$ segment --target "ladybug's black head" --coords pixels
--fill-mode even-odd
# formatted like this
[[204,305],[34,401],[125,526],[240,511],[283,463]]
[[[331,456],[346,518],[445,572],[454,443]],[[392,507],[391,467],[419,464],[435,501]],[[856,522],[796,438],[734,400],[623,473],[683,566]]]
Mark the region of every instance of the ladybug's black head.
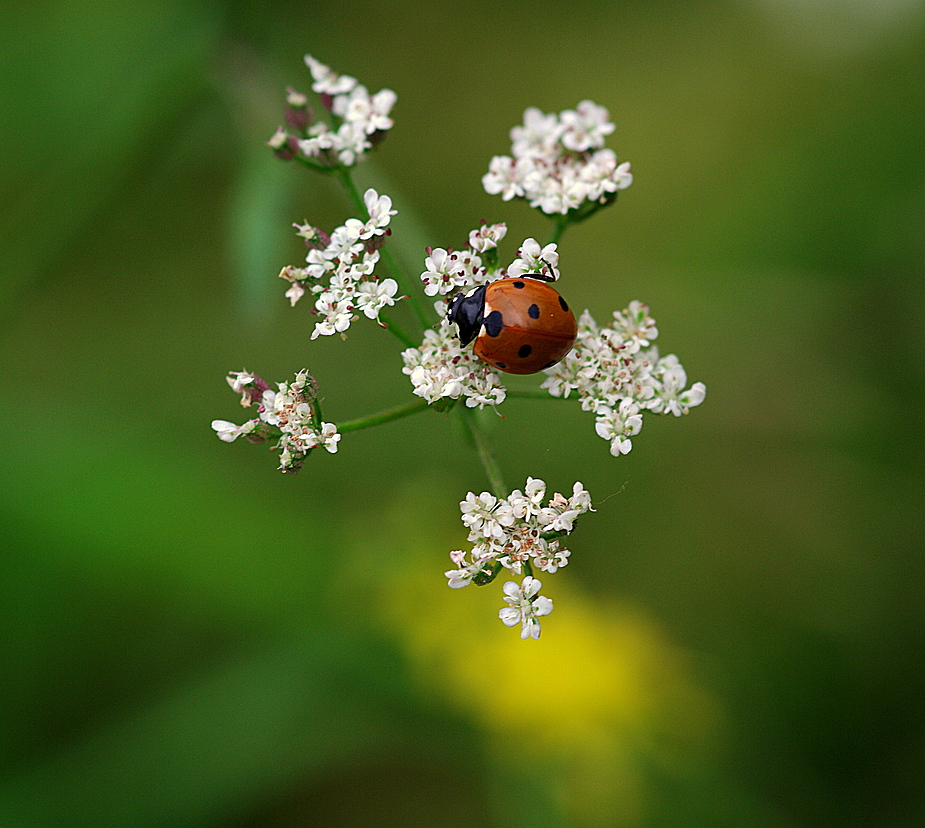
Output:
[[447,312],[447,320],[456,325],[459,339],[463,346],[468,345],[477,335],[482,325],[486,286],[481,286],[467,294],[458,294],[454,299]]

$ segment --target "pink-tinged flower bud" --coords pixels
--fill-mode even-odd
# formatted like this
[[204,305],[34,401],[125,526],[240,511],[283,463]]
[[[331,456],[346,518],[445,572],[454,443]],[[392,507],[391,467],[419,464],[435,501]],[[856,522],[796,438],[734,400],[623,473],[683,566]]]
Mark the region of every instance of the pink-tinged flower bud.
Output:
[[260,402],[264,393],[271,387],[260,378],[245,371],[229,373],[226,378],[227,382],[235,392],[242,395],[241,406],[247,407]]
[[287,146],[289,137],[287,132],[280,127],[269,140],[266,144],[276,151],[283,149]]
[[287,107],[284,111],[284,116],[287,123],[294,131],[302,133],[312,124],[312,113],[310,108],[299,108]]
[[267,143],[271,147],[278,158],[285,161],[291,160],[298,154],[299,150],[298,138],[291,135],[280,127]]
[[380,235],[373,236],[366,241],[366,250],[369,252],[373,252],[381,249],[384,245],[388,236],[392,233],[391,228],[388,228]]

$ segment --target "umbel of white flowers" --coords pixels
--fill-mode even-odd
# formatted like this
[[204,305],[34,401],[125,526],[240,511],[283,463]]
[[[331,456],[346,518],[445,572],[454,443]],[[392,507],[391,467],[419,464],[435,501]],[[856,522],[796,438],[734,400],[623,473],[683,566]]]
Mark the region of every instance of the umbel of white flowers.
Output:
[[540,479],[528,478],[523,492],[517,489],[506,498],[498,498],[486,491],[477,496],[470,492],[460,504],[463,524],[469,529],[468,541],[474,545],[467,553],[459,549],[449,554],[457,568],[445,572],[450,588],[462,588],[472,583],[483,585],[491,581],[504,569],[524,578],[520,585],[513,581],[506,582],[503,591],[509,606],[498,612],[501,619],[508,627],[521,623],[521,638],[539,638],[541,628],[538,618],[552,612],[552,600],[537,594],[542,583],[531,575],[534,568],[550,574],[567,565],[571,553],[561,545],[561,538],[571,533],[577,517],[592,509],[590,496],[580,483],[575,483],[571,497],[567,498],[557,492],[544,506],[546,483]]
[[[454,296],[505,277],[519,278],[544,271],[558,278],[558,245],[526,238],[506,267],[500,263],[499,246],[508,231],[504,223],[481,223],[461,248],[428,247],[420,278],[424,296],[434,297],[432,324],[397,267],[384,279],[377,272],[395,211],[391,198],[370,188],[361,197],[350,180],[350,169],[387,135],[397,95],[387,88],[372,94],[352,76],[338,74],[309,55],[305,59],[327,120],[317,119],[306,95],[290,89],[287,96],[286,123],[268,142],[278,156],[341,179],[361,214],[328,232],[307,222],[293,225],[308,249],[304,264],[284,267],[280,276],[290,284],[285,294],[294,307],[306,293],[313,298],[312,314],[318,318],[309,337],[346,335],[352,323],[364,316],[391,330],[405,345],[401,356],[417,402],[341,425],[344,432],[382,423],[429,407],[444,410],[461,399],[467,408],[501,405],[508,396],[503,375],[462,345],[446,314]],[[681,415],[703,402],[706,388],[700,381],[688,387],[686,372],[674,353],[662,357],[654,343],[659,333],[646,304],[633,300],[599,324],[587,309],[579,316],[576,345],[558,364],[545,369],[541,387],[554,397],[577,397],[583,410],[594,416],[596,433],[607,442],[615,458],[630,452],[646,413]],[[503,572],[521,580],[505,581],[500,619],[506,626],[520,625],[523,639],[540,638],[540,620],[554,608],[534,573],[553,574],[570,562],[570,552],[562,545],[581,515],[592,510],[590,494],[577,482],[570,497],[557,493],[546,501],[546,483],[531,476],[522,491],[468,493],[460,506],[471,549],[449,553],[454,567],[445,573],[451,588],[488,584]],[[628,162],[620,162],[604,141],[615,129],[605,108],[585,99],[572,110],[549,114],[532,107],[525,110],[522,124],[512,128],[510,154],[494,156],[481,182],[488,193],[524,201],[553,219],[559,231],[607,205],[634,180]],[[336,454],[341,435],[337,425],[322,420],[316,381],[303,369],[293,381],[272,386],[247,371],[230,373],[227,380],[245,407],[255,407],[257,416],[240,425],[217,419],[211,425],[221,440],[275,441],[282,472],[297,472],[314,448]],[[421,343],[382,320],[385,309],[410,296],[425,330]]]

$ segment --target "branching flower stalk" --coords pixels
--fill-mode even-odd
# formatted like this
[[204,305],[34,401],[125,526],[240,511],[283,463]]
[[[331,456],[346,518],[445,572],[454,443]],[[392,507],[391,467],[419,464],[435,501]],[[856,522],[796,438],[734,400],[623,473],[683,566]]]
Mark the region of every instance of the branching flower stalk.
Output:
[[[393,124],[391,111],[398,97],[388,88],[372,94],[352,76],[338,74],[311,56],[305,57],[325,118],[318,118],[306,95],[290,88],[286,97],[285,123],[268,142],[278,157],[339,180],[357,214],[330,231],[305,223],[293,225],[307,247],[304,264],[285,266],[279,276],[289,283],[286,295],[294,306],[307,296],[316,320],[309,339],[338,334],[342,339],[361,316],[374,320],[402,343],[403,371],[409,378],[414,399],[366,416],[336,424],[323,421],[315,379],[304,369],[274,387],[249,371],[231,372],[226,379],[246,408],[255,408],[257,416],[240,425],[219,419],[211,424],[220,439],[230,443],[240,437],[254,444],[274,440],[282,472],[296,473],[317,447],[335,454],[343,434],[388,423],[430,409],[443,413],[456,406],[488,479],[490,491],[468,494],[459,504],[471,549],[449,553],[454,567],[445,573],[451,588],[487,585],[505,570],[516,579],[505,581],[499,618],[506,626],[520,626],[523,639],[536,639],[553,605],[536,574],[550,575],[568,564],[571,552],[562,545],[582,514],[591,511],[591,497],[578,481],[569,497],[556,493],[546,499],[546,482],[529,476],[523,489],[508,490],[499,461],[474,409],[500,406],[508,396],[577,400],[594,418],[594,428],[616,458],[629,452],[646,413],[682,415],[703,401],[706,387],[698,382],[688,387],[685,370],[673,353],[662,357],[654,343],[658,331],[646,305],[635,300],[600,325],[586,309],[578,318],[576,343],[560,362],[545,366],[540,387],[508,390],[499,369],[461,344],[457,328],[447,316],[455,296],[472,295],[499,280],[558,279],[559,243],[566,229],[614,203],[619,192],[632,184],[631,167],[604,144],[614,127],[605,108],[585,99],[572,110],[549,114],[532,107],[525,110],[523,124],[511,129],[511,154],[492,157],[481,183],[488,193],[526,202],[553,223],[545,246],[530,237],[521,242],[513,260],[502,266],[499,245],[508,233],[505,224],[481,222],[460,248],[427,247],[418,287],[398,265],[388,246],[393,205],[391,198],[370,188],[361,194],[352,179],[352,168],[382,141]],[[403,300],[409,305],[418,328],[413,334],[393,322],[389,310]],[[498,336],[497,330],[479,320],[478,336]],[[380,276],[380,262],[389,275]]]

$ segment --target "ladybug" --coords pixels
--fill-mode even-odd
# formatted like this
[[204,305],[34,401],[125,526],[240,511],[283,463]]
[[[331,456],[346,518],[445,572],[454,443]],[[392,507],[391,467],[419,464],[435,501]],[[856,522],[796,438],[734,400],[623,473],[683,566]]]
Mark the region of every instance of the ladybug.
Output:
[[460,342],[465,346],[474,340],[473,352],[478,358],[495,368],[514,374],[531,374],[555,365],[571,350],[577,335],[576,320],[567,303],[554,288],[547,284],[542,274],[536,273],[515,278],[508,276],[455,297],[447,313],[447,319],[456,325]]

